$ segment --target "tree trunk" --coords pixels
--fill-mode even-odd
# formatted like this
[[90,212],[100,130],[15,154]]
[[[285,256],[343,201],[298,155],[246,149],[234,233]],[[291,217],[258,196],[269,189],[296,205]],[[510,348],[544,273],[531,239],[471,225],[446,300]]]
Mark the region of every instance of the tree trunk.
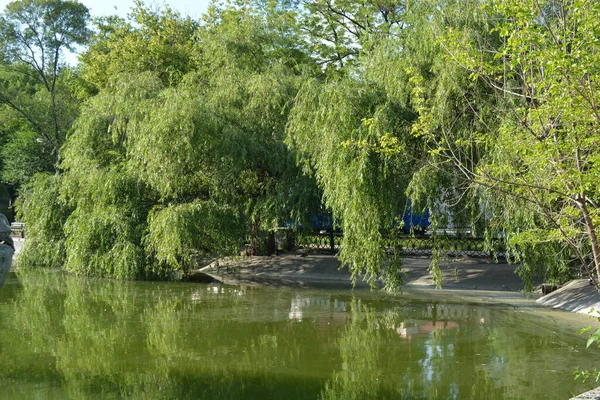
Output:
[[[578,204],[582,214],[584,221],[586,229],[587,234],[591,243],[593,258],[593,264],[596,271],[597,277],[600,277],[600,247],[598,241],[598,237],[596,233],[594,224],[586,204],[586,199],[584,194],[581,194]],[[594,280],[591,270],[588,269],[588,272],[595,285],[598,287],[599,284],[596,278]]]
[[271,230],[268,235],[266,250],[266,255],[270,255],[275,254],[276,250],[275,231]]
[[260,251],[260,218],[256,217],[252,222],[252,226],[251,251],[253,256],[259,255]]

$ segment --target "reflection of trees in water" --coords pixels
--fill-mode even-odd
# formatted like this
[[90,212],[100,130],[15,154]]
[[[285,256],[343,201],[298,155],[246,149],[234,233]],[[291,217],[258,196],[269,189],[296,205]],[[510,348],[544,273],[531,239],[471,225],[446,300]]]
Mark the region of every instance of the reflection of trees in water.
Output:
[[[254,398],[306,398],[343,399],[517,398],[522,395],[525,380],[528,395],[551,393],[568,398],[568,384],[573,365],[583,365],[579,353],[572,351],[550,327],[519,313],[472,306],[398,300],[351,300],[349,296],[307,292],[265,291],[261,289],[97,280],[33,271],[20,276],[22,286],[0,308],[0,384],[8,398],[24,387],[35,388],[35,395],[50,397]],[[533,370],[540,371],[534,380],[530,378]],[[567,360],[561,368],[556,360]],[[550,364],[555,371],[546,373]]]
[[381,337],[382,333],[375,318],[374,314],[358,301],[353,301],[351,305],[352,319],[346,326],[345,332],[338,342],[342,361],[341,369],[335,372],[330,381],[326,383],[325,387],[321,394],[321,399],[365,399],[386,398],[392,393],[386,393],[386,386],[383,382],[384,377],[378,364],[382,354],[381,347],[384,343]]
[[[407,340],[399,334],[398,327],[404,323],[406,310],[391,309],[383,313],[378,313],[362,304],[359,300],[354,300],[351,306],[353,319],[347,324],[342,337],[338,340],[342,362],[341,367],[326,384],[321,394],[321,399],[402,399],[425,398],[451,398],[452,387],[448,388],[443,376],[446,369],[440,361],[452,347],[443,345],[440,338],[451,332],[442,328],[431,334],[431,343],[423,345],[417,341]],[[433,363],[421,362],[429,358]]]
[[[64,306],[60,296],[63,291],[62,282],[56,275],[42,276],[48,284],[47,290],[36,291],[37,276],[33,275],[30,279],[21,281],[22,287],[7,302],[8,306],[0,307],[2,314],[0,318],[0,385],[3,389],[2,394],[8,398],[18,397],[19,392],[18,386],[24,378],[31,377],[34,383],[43,382],[53,382],[59,384],[61,377],[53,368],[54,362],[53,354],[44,350],[53,348],[56,340],[63,332],[61,323],[55,320],[55,316],[60,314]],[[3,286],[2,293],[6,293],[7,286]]]
[[[272,397],[315,398],[321,388],[321,378],[301,372],[307,369],[307,360],[313,356],[311,342],[315,334],[314,324],[282,320],[286,323],[251,323],[253,316],[261,317],[251,290],[241,296],[233,296],[225,290],[205,292],[200,303],[191,296],[198,286],[83,279],[44,272],[36,273],[27,272],[21,276],[23,289],[9,308],[1,308],[11,314],[12,327],[3,326],[0,338],[0,382],[10,396],[11,384],[15,393],[30,384],[37,395],[47,389],[55,397],[86,398],[95,397],[212,398]],[[269,299],[280,306],[286,318],[289,307],[289,295]]]
[[[379,312],[354,300],[351,305],[353,317],[348,323],[338,342],[342,361],[321,393],[321,399],[491,399],[545,397],[549,392],[565,398],[570,394],[563,383],[570,381],[569,366],[561,368],[556,365],[565,350],[557,341],[557,337],[547,326],[534,320],[532,327],[520,313],[474,307],[428,304],[426,308],[417,306],[390,308]],[[458,321],[436,320],[436,316],[460,315],[464,318]],[[554,377],[545,373],[551,369],[563,370]],[[434,312],[427,314],[433,319],[421,320],[428,309]],[[445,312],[437,313],[435,308],[442,308]],[[412,332],[405,329],[409,326],[416,328]]]

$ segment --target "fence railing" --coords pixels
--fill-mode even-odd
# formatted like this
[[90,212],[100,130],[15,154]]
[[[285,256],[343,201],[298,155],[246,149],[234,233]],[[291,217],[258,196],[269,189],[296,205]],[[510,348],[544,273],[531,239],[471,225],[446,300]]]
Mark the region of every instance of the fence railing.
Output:
[[14,236],[18,236],[22,238],[24,237],[25,231],[25,223],[18,222],[14,222],[10,224],[11,231],[11,235]]
[[[410,236],[406,235],[387,239],[385,245],[388,251],[399,251],[400,254],[414,256],[428,256],[432,255],[433,250],[437,249],[449,256],[460,256],[487,257],[493,255],[483,238],[442,236]],[[340,250],[343,237],[343,233],[333,232],[320,232],[318,233],[299,233],[296,238],[296,245],[300,248],[316,251],[336,252]],[[502,250],[500,240],[492,240],[492,247],[498,256],[503,254]]]
[[325,233],[299,233],[296,238],[296,246],[307,249],[314,250],[327,251],[336,252],[340,250],[343,237],[343,234],[335,232],[329,232]]
[[434,237],[428,236],[421,236],[413,237],[407,236],[392,239],[388,239],[387,247],[391,249],[397,249],[402,255],[423,256],[430,256],[435,248],[449,256],[461,256],[484,257],[492,256],[495,251],[498,255],[502,253],[501,245],[499,240],[492,240],[492,252],[487,245],[485,239],[473,237],[460,237],[438,236]]

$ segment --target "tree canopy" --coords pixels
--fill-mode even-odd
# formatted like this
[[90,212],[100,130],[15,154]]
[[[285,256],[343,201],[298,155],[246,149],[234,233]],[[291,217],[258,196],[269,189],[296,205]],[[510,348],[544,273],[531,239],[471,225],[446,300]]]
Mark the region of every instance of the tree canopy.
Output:
[[2,118],[0,133],[3,137],[0,141],[0,152],[4,161],[1,166],[0,178],[15,188],[27,183],[36,172],[56,171],[58,167],[58,152],[65,140],[67,133],[77,116],[79,103],[73,96],[72,87],[75,79],[72,69],[65,64],[66,54],[87,43],[90,32],[87,25],[89,17],[88,8],[75,1],[51,0],[20,0],[9,3],[0,17],[0,46],[2,57],[0,61],[0,114]]
[[[54,132],[45,138],[55,151],[73,126],[61,151],[60,175],[40,177],[23,192],[22,215],[32,227],[30,236],[42,247],[47,241],[54,249],[35,254],[26,248],[24,258],[37,265],[63,265],[72,272],[121,277],[168,278],[193,266],[198,257],[238,253],[241,244],[250,242],[257,251],[265,233],[287,222],[306,220],[325,207],[344,233],[340,258],[356,277],[362,274],[372,285],[382,278],[390,290],[401,286],[398,233],[404,212],[430,210],[433,236],[450,227],[485,239],[489,251],[499,250],[492,240],[502,240],[506,257],[521,262],[520,271],[525,279],[536,273],[551,281],[563,280],[582,266],[589,274],[600,269],[600,247],[598,243],[597,114],[597,4],[584,0],[551,0],[533,3],[469,0],[406,2],[309,1],[304,2],[242,0],[225,4],[213,3],[200,22],[167,9],[151,11],[138,1],[127,19],[112,17],[96,20],[95,31],[76,71],[62,73],[58,61],[36,62],[39,51],[24,54],[16,17],[19,7],[11,5],[0,24],[14,41],[6,45],[3,96],[13,93],[1,132],[20,132],[11,143],[0,137],[4,153],[19,145],[23,156],[36,151],[38,132]],[[64,24],[43,26],[52,35],[40,49],[66,49],[87,39],[86,11],[74,2],[23,2],[19,6],[63,16]],[[445,251],[443,241],[437,241],[431,271],[440,284],[438,262]],[[51,93],[34,108],[26,105],[40,93]],[[40,213],[46,206],[61,222],[51,222]],[[57,90],[49,90],[40,71],[48,73]],[[32,162],[30,170],[49,170]],[[43,122],[55,129],[35,128]],[[34,111],[50,117],[32,118]]]
[[[144,62],[119,64],[121,45],[93,46],[82,59],[98,60],[96,56],[109,48],[104,58],[111,65],[124,68],[105,82],[94,77],[92,83],[100,90],[86,102],[62,153],[60,196],[68,212],[63,226],[65,249],[63,264],[67,270],[89,274],[124,277],[168,278],[176,271],[186,273],[198,257],[238,254],[248,235],[257,247],[262,232],[306,214],[318,201],[315,187],[296,166],[296,157],[284,144],[287,117],[303,64],[310,68],[309,60],[293,51],[283,51],[279,31],[285,22],[269,20],[263,11],[233,7],[212,11],[203,27],[196,31],[194,41],[187,35],[175,35],[168,52],[154,54],[151,65]],[[138,7],[131,15],[139,25],[120,32],[122,36],[108,36],[107,42],[129,43],[146,36],[147,29],[178,31],[187,29],[190,20],[168,10],[156,15]],[[178,66],[172,63],[173,49],[179,49],[190,63]],[[139,52],[141,61],[149,47],[133,45],[126,55],[131,60],[137,59],[133,51]],[[27,203],[35,203],[39,191],[34,187],[29,199],[25,200],[24,217],[28,216]],[[172,67],[168,80],[164,69],[152,67],[160,64]],[[120,30],[124,21],[112,20]],[[287,37],[283,41],[290,44],[295,38]]]

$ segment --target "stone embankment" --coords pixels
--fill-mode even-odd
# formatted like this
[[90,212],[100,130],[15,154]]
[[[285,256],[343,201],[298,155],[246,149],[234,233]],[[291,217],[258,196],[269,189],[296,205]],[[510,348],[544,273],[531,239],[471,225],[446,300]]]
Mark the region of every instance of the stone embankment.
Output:
[[600,388],[597,388],[579,395],[570,399],[571,400],[600,400]]
[[570,282],[559,289],[542,297],[537,300],[538,304],[545,306],[583,314],[589,314],[592,310],[596,310],[600,311],[600,295],[596,287],[590,284],[587,279],[578,279]]

